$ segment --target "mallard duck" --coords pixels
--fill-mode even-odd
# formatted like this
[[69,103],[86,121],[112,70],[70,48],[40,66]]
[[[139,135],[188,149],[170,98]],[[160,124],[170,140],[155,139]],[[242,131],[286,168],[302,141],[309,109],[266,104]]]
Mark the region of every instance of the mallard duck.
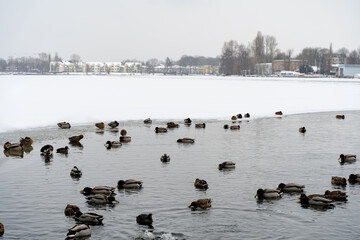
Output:
[[151,212],[150,214],[141,214],[136,217],[136,220],[138,224],[142,225],[146,225],[151,226],[153,221]]
[[153,121],[149,118],[148,118],[144,120],[144,123],[147,124],[151,124],[152,122]]
[[88,224],[91,225],[101,225],[103,220],[103,216],[98,214],[89,212],[85,213],[80,212],[82,211],[77,211],[73,216],[73,217],[77,222],[82,223]]
[[236,116],[232,116],[231,119],[233,121],[237,120],[237,117]]
[[338,185],[345,186],[347,183],[346,179],[342,177],[334,176],[332,176],[331,183],[334,185]]
[[345,119],[345,115],[336,115],[336,118],[339,119]]
[[89,226],[85,224],[77,224],[71,228],[68,229],[67,239],[81,238],[91,236],[91,230]]
[[131,137],[129,136],[120,136],[119,140],[121,141],[119,142],[126,143],[131,141]]
[[238,114],[235,116],[239,119],[242,119],[242,114]]
[[126,136],[127,132],[125,129],[122,129],[120,132],[121,137],[122,136]]
[[196,201],[194,201],[187,207],[194,209],[200,208],[203,209],[210,208],[212,203],[212,200],[210,199],[200,199]]
[[231,169],[235,168],[235,163],[231,161],[226,161],[218,165],[218,169],[220,170],[225,169]]
[[226,123],[224,126],[224,129],[228,129],[229,127],[228,123],[227,125]]
[[82,175],[82,171],[76,166],[74,166],[71,170],[70,175],[71,177],[76,178],[80,178]]
[[0,225],[0,236],[2,236],[4,234],[5,230],[4,226],[1,222]]
[[55,151],[58,153],[64,154],[68,154],[68,148],[69,150],[68,146],[63,147],[65,148],[59,148]]
[[243,116],[246,118],[250,118],[250,114],[248,113],[247,113]]
[[160,158],[161,162],[169,162],[171,159],[169,155],[165,154],[163,154]]
[[304,127],[300,127],[299,130],[300,133],[305,133],[306,132],[306,128]]
[[274,113],[276,114],[274,115],[283,115],[282,111],[278,111]]
[[33,142],[33,141],[30,137],[26,137],[24,138],[20,138],[20,144],[21,144],[26,147],[29,146],[31,146]]
[[109,196],[113,195],[114,193],[115,188],[107,186],[97,186],[93,188],[87,187],[86,186],[83,190],[79,191],[86,196],[90,195],[94,195],[99,194]]
[[66,122],[60,122],[56,124],[62,129],[70,129],[71,127],[70,123]]
[[100,123],[95,123],[95,126],[100,129],[104,129],[105,127],[105,126],[104,122],[98,122]]
[[208,184],[207,184],[206,180],[202,180],[198,178],[197,178],[194,183],[194,186],[197,188],[202,189],[206,189],[208,188]]
[[187,124],[191,124],[192,122],[193,121],[189,118],[185,118],[187,119],[184,119],[184,123]]
[[303,192],[303,188],[305,188],[305,186],[303,185],[293,183],[283,184],[285,183],[280,183],[278,186],[277,190],[280,190],[280,192],[288,193],[297,192]]
[[117,188],[120,189],[140,189],[142,186],[142,181],[140,181],[132,179],[127,179],[129,180],[119,180],[117,184]]
[[337,201],[346,201],[348,196],[345,192],[340,191],[336,190],[338,191],[332,191],[326,190],[324,195],[325,197],[326,198],[331,199]]
[[360,174],[350,174],[348,179],[349,183],[355,184],[356,183],[360,183]]
[[53,150],[53,146],[49,145],[46,145],[42,147],[40,151],[41,153],[41,155],[46,155],[44,156],[48,155],[46,156],[52,155]]
[[64,214],[67,216],[71,216],[75,215],[76,212],[80,211],[79,207],[75,205],[67,204],[66,209],[65,207]]
[[205,128],[206,126],[206,124],[204,123],[197,123],[196,125],[195,123],[195,128]]
[[4,150],[20,151],[23,151],[24,146],[20,143],[21,144],[13,143],[13,144],[9,142],[6,142],[3,147],[4,147]]
[[195,143],[195,140],[190,138],[181,138],[183,139],[178,139],[177,142],[180,143]]
[[229,127],[231,128],[229,129],[234,130],[239,130],[240,129],[240,125],[233,125]]
[[327,198],[316,195],[312,195],[306,196],[306,194],[302,193],[300,197],[299,203],[303,204],[304,205],[318,206],[325,207],[333,207],[334,205],[332,204],[333,200],[327,199]]
[[340,163],[351,162],[357,161],[356,160],[356,155],[348,154],[347,155],[341,154],[338,159]]
[[95,205],[100,204],[98,205],[105,204],[111,204],[115,202],[117,203],[120,201],[116,200],[113,196],[107,196],[100,194],[94,194],[96,195],[91,195],[87,196],[87,202],[91,205]]
[[173,122],[168,122],[167,124],[167,128],[178,128],[179,126],[180,125]]
[[113,121],[109,123],[108,122],[108,126],[112,127],[110,128],[115,128],[119,126],[119,123],[117,121]]
[[273,189],[264,189],[260,188],[259,190],[258,188],[256,195],[255,194],[254,198],[258,197],[259,200],[268,199],[279,199],[281,197],[280,192],[279,190]]
[[69,138],[69,141],[73,143],[77,143],[78,142],[82,139],[83,139],[84,136],[83,135],[79,135],[77,136],[73,136]]
[[156,127],[154,131],[157,133],[166,133],[167,131],[167,129],[165,128],[160,127]]
[[108,149],[121,147],[122,145],[123,144],[119,141],[108,141],[103,145]]

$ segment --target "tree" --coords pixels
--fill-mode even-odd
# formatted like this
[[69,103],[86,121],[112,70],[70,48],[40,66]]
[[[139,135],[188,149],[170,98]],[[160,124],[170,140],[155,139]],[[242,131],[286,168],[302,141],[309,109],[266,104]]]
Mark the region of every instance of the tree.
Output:
[[276,49],[278,44],[275,37],[270,35],[265,35],[265,61],[269,63],[271,63],[274,57],[275,57]]
[[232,40],[228,42],[226,42],[224,43],[220,60],[220,73],[221,73],[225,75],[230,75],[234,74],[234,66],[236,54],[236,50],[238,45],[236,41]]
[[74,64],[75,68],[74,72],[75,71],[76,72],[78,70],[79,62],[81,62],[81,57],[77,54],[72,54],[70,57],[71,62]]
[[172,66],[172,61],[168,56],[165,60],[165,67],[167,68]]
[[6,60],[5,60],[1,58],[0,59],[0,72],[4,72],[6,70],[7,64]]
[[350,53],[347,59],[347,63],[350,64],[360,64],[360,57],[358,51],[354,50],[351,52]]
[[293,49],[288,49],[286,52],[286,57],[285,66],[285,70],[290,71],[291,60],[292,52],[293,54]]
[[257,35],[253,41],[252,43],[253,57],[254,55],[255,64],[258,63],[263,63],[265,59],[264,42],[264,36],[260,33],[262,32],[258,31]]

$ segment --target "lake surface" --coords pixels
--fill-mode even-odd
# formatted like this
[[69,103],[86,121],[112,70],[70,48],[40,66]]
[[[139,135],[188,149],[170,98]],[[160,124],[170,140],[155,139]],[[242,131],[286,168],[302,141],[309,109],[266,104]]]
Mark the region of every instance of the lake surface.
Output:
[[[180,122],[180,127],[163,134],[156,134],[153,129],[157,126],[167,126],[165,121],[155,121],[149,126],[140,121],[120,121],[119,130],[126,129],[132,141],[118,149],[107,150],[104,145],[107,140],[118,140],[120,134],[106,129],[103,134],[98,134],[94,125],[78,125],[68,129],[59,129],[55,123],[51,127],[0,133],[0,143],[17,142],[20,137],[30,136],[34,139],[33,150],[22,157],[0,155],[0,220],[5,226],[5,235],[0,239],[64,239],[68,228],[74,225],[74,220],[65,216],[63,212],[66,204],[77,204],[83,212],[93,211],[104,216],[104,226],[92,226],[92,239],[139,239],[148,230],[155,236],[168,239],[359,239],[360,185],[349,185],[341,189],[349,195],[347,202],[336,203],[334,209],[322,210],[311,208],[303,208],[298,202],[298,195],[285,195],[279,200],[259,202],[253,198],[258,188],[276,188],[280,182],[305,184],[307,194],[320,193],[338,188],[330,184],[331,176],[347,177],[352,173],[360,173],[359,163],[340,165],[337,160],[340,153],[360,155],[360,111],[343,111],[306,114],[254,119],[240,122],[241,129],[237,131],[223,129],[223,124],[231,124],[230,121],[208,120],[205,129],[195,129],[194,122],[204,122],[194,120],[192,125],[186,126]],[[85,198],[79,191],[87,186],[105,185],[116,186],[118,180],[131,178],[144,181],[141,191],[116,191],[119,203],[112,206],[94,207],[87,204]],[[40,156],[40,148],[46,144],[51,144],[56,148],[70,146],[70,151],[66,157],[55,153],[49,163]],[[214,201],[211,209],[192,211],[187,207],[191,202],[201,198],[210,198]],[[153,213],[154,229],[138,225],[135,219],[140,213]],[[84,133],[81,148],[68,145],[67,137]],[[233,171],[218,171],[217,164],[228,160],[237,163]],[[193,185],[196,178],[206,179],[210,187],[207,191],[196,190]],[[77,182],[69,176],[71,168],[76,165],[82,170],[83,175]],[[183,137],[195,137],[195,144],[180,144],[175,141]],[[171,156],[170,164],[160,163],[160,156],[165,153]],[[335,115],[342,113],[346,115],[344,120],[335,119]],[[304,126],[308,131],[304,134],[299,133],[298,128]],[[172,238],[164,236],[169,233]]]

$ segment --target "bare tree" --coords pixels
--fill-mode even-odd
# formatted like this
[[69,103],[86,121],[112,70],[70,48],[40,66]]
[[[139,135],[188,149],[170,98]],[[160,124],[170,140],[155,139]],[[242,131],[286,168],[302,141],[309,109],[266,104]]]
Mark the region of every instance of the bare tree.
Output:
[[275,57],[276,49],[278,44],[275,37],[270,35],[265,35],[265,61],[271,63],[274,57]]
[[75,72],[78,70],[79,62],[81,62],[81,57],[77,54],[72,54],[70,57],[71,62],[74,64],[75,68]]
[[257,35],[253,41],[252,44],[253,55],[254,57],[255,63],[263,63],[265,59],[264,41],[264,36],[260,33],[262,32],[258,31]]
[[286,52],[286,56],[285,69],[288,71],[290,71],[291,59],[291,57],[293,53],[293,49],[288,49]]

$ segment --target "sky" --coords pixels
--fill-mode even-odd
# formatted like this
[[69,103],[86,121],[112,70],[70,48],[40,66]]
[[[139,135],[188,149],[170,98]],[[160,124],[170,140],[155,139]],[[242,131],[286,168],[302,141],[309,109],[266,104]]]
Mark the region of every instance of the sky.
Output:
[[328,47],[332,43],[334,51],[344,46],[350,50],[360,48],[360,31],[356,28],[360,23],[360,1],[354,0],[239,0],[85,0],[0,0],[0,58],[31,56],[41,52],[51,53],[53,57],[55,52],[65,59],[69,58],[71,54],[76,53],[85,61],[120,61],[128,59],[136,59],[144,61],[154,57],[163,60],[168,57],[176,61],[183,55],[215,57],[221,54],[221,49],[225,41],[235,40],[246,45],[254,39],[259,30],[264,34],[275,36],[281,50],[293,49],[295,55],[305,47]]

